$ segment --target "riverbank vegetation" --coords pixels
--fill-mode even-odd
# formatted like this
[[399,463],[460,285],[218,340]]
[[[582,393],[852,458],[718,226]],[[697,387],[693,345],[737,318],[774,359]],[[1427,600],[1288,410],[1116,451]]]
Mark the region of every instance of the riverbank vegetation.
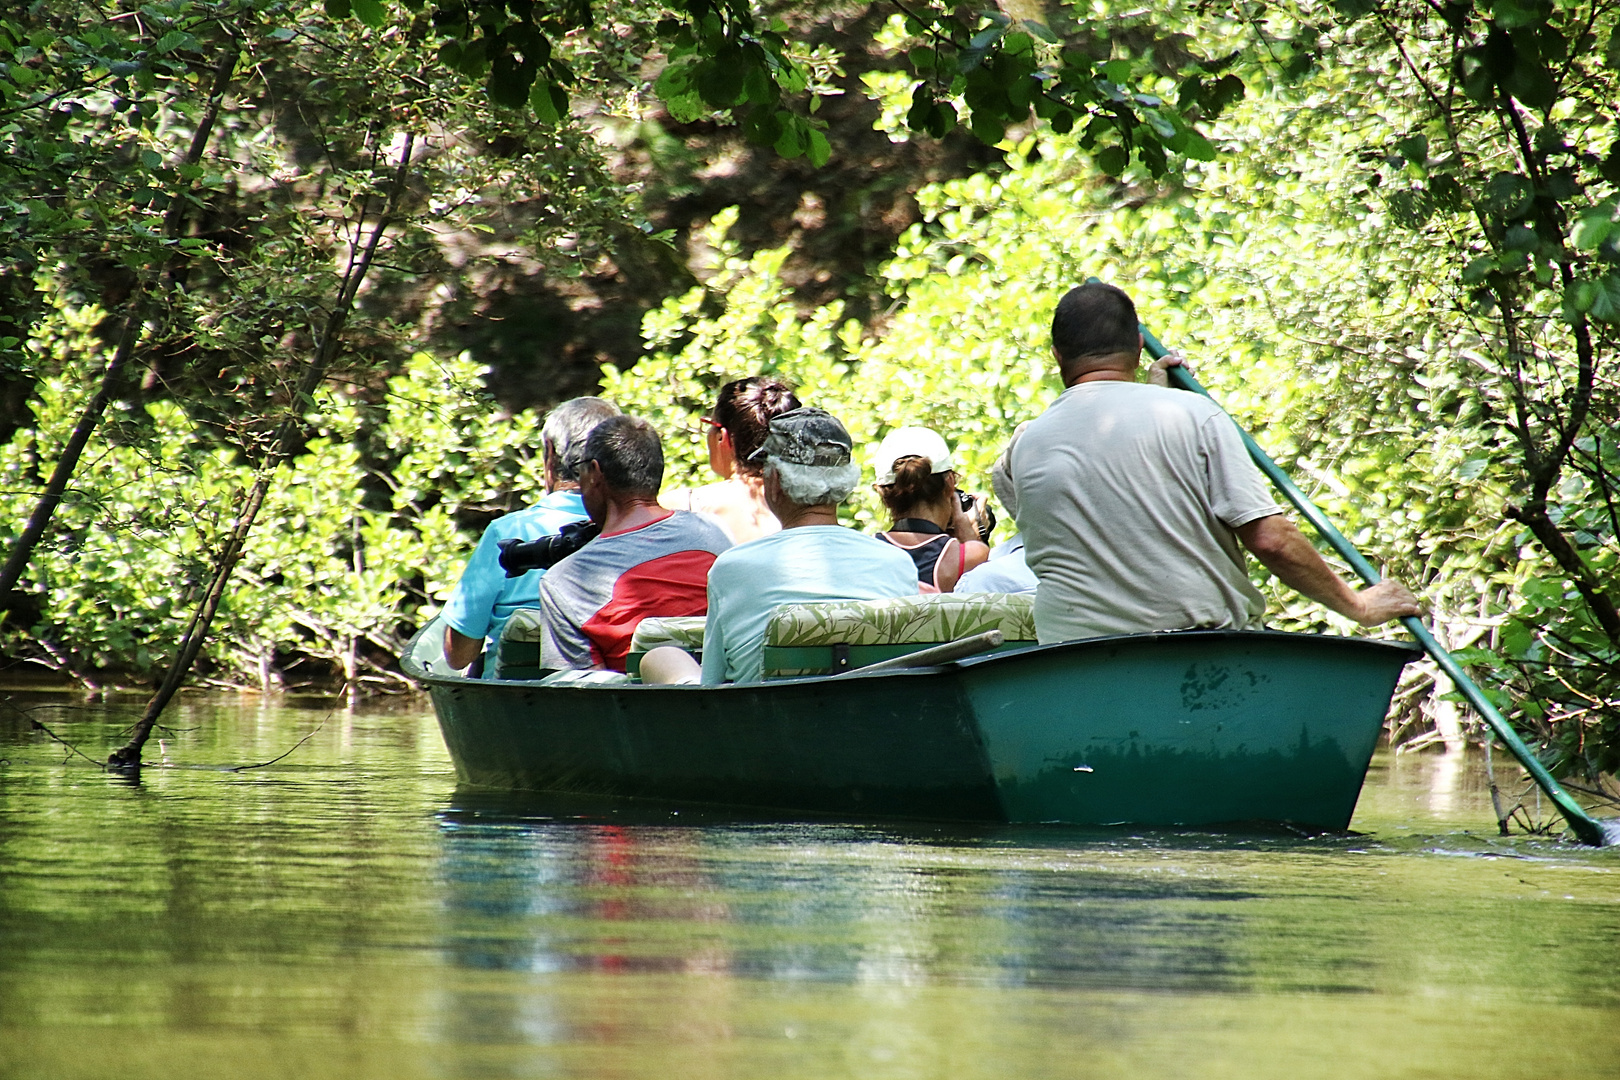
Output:
[[[490,6],[396,10],[379,3],[173,3],[128,10],[42,2],[2,26],[4,272],[2,523],[13,550],[80,430],[83,451],[5,600],[5,652],[88,683],[170,681],[188,645],[201,651],[192,678],[267,688],[329,676],[387,689],[402,642],[446,595],[483,523],[536,494],[535,431],[545,404],[595,387],[665,431],[671,485],[702,480],[700,414],[723,378],[773,370],[845,420],[861,444],[902,421],[934,424],[958,445],[975,488],[1013,427],[1056,395],[1044,335],[1055,297],[1092,274],[1130,289],[1154,332],[1190,355],[1203,382],[1370,555],[1432,604],[1437,634],[1462,654],[1559,771],[1597,783],[1620,764],[1620,619],[1615,610],[1620,510],[1620,127],[1620,35],[1613,3],[1166,5],[1152,12],[1009,6],[983,15],[881,5],[783,8],[751,22],[731,6],[606,7],[544,26],[489,20]],[[1432,670],[1414,676],[1393,726],[1402,740],[1444,738],[1459,711]],[[1335,616],[1276,592],[1276,626],[1350,632]]]

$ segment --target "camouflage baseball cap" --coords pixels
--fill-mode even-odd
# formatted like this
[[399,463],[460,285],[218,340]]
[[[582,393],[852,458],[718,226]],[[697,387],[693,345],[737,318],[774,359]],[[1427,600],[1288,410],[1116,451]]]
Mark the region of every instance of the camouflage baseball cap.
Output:
[[848,432],[838,420],[823,410],[810,407],[800,407],[772,418],[769,422],[767,435],[762,445],[748,457],[749,462],[762,463],[768,458],[794,464],[830,467],[847,465],[851,461],[852,441]]

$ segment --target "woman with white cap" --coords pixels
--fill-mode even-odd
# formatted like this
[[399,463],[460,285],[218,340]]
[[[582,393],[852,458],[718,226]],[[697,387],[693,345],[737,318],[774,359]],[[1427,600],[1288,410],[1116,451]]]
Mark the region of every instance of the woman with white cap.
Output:
[[[952,455],[943,438],[929,428],[903,427],[892,431],[881,443],[875,456],[876,489],[894,520],[891,528],[875,536],[905,551],[913,559],[923,591],[951,592],[962,574],[989,559],[989,549],[974,518],[959,499]],[[983,500],[974,500],[974,511],[983,519]]]

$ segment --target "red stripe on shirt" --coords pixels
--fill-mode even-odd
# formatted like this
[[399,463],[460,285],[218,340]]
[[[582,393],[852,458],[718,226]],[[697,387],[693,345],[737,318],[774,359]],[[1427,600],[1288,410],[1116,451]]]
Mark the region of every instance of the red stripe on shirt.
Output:
[[592,660],[606,668],[622,672],[635,629],[643,618],[705,615],[707,611],[707,577],[716,555],[703,550],[687,550],[653,559],[631,568],[617,578],[611,599],[580,627],[592,643]]

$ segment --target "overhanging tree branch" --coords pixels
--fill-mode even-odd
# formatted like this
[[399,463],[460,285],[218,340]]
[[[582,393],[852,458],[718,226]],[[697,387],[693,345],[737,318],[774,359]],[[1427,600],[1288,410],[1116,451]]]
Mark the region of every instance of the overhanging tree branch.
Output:
[[[64,496],[69,483],[107,406],[121,393],[124,372],[138,347],[153,302],[151,280],[138,281],[127,303],[125,320],[115,350],[102,372],[97,389],[83,409],[24,528],[13,543],[4,565],[0,567],[0,605],[4,604],[16,586]],[[193,167],[200,162],[217,125],[221,105],[231,82],[241,47],[233,37],[229,39],[215,67],[207,105],[197,125],[182,163]],[[182,257],[174,247],[184,223],[186,198],[182,192],[175,192],[165,214],[162,235],[170,250],[157,271],[166,278]]]
[[[217,559],[212,580],[189,623],[164,678],[126,744],[109,755],[109,765],[122,768],[138,768],[143,746],[157,720],[179,689],[200,652],[280,466],[290,460],[295,439],[304,426],[304,414],[338,351],[341,335],[354,306],[358,291],[374,262],[381,239],[396,220],[405,192],[416,138],[406,134],[389,196],[363,245],[354,244],[335,301],[320,335],[315,355],[299,381],[285,417],[271,441],[254,482]],[[363,229],[364,207],[358,229]]]

